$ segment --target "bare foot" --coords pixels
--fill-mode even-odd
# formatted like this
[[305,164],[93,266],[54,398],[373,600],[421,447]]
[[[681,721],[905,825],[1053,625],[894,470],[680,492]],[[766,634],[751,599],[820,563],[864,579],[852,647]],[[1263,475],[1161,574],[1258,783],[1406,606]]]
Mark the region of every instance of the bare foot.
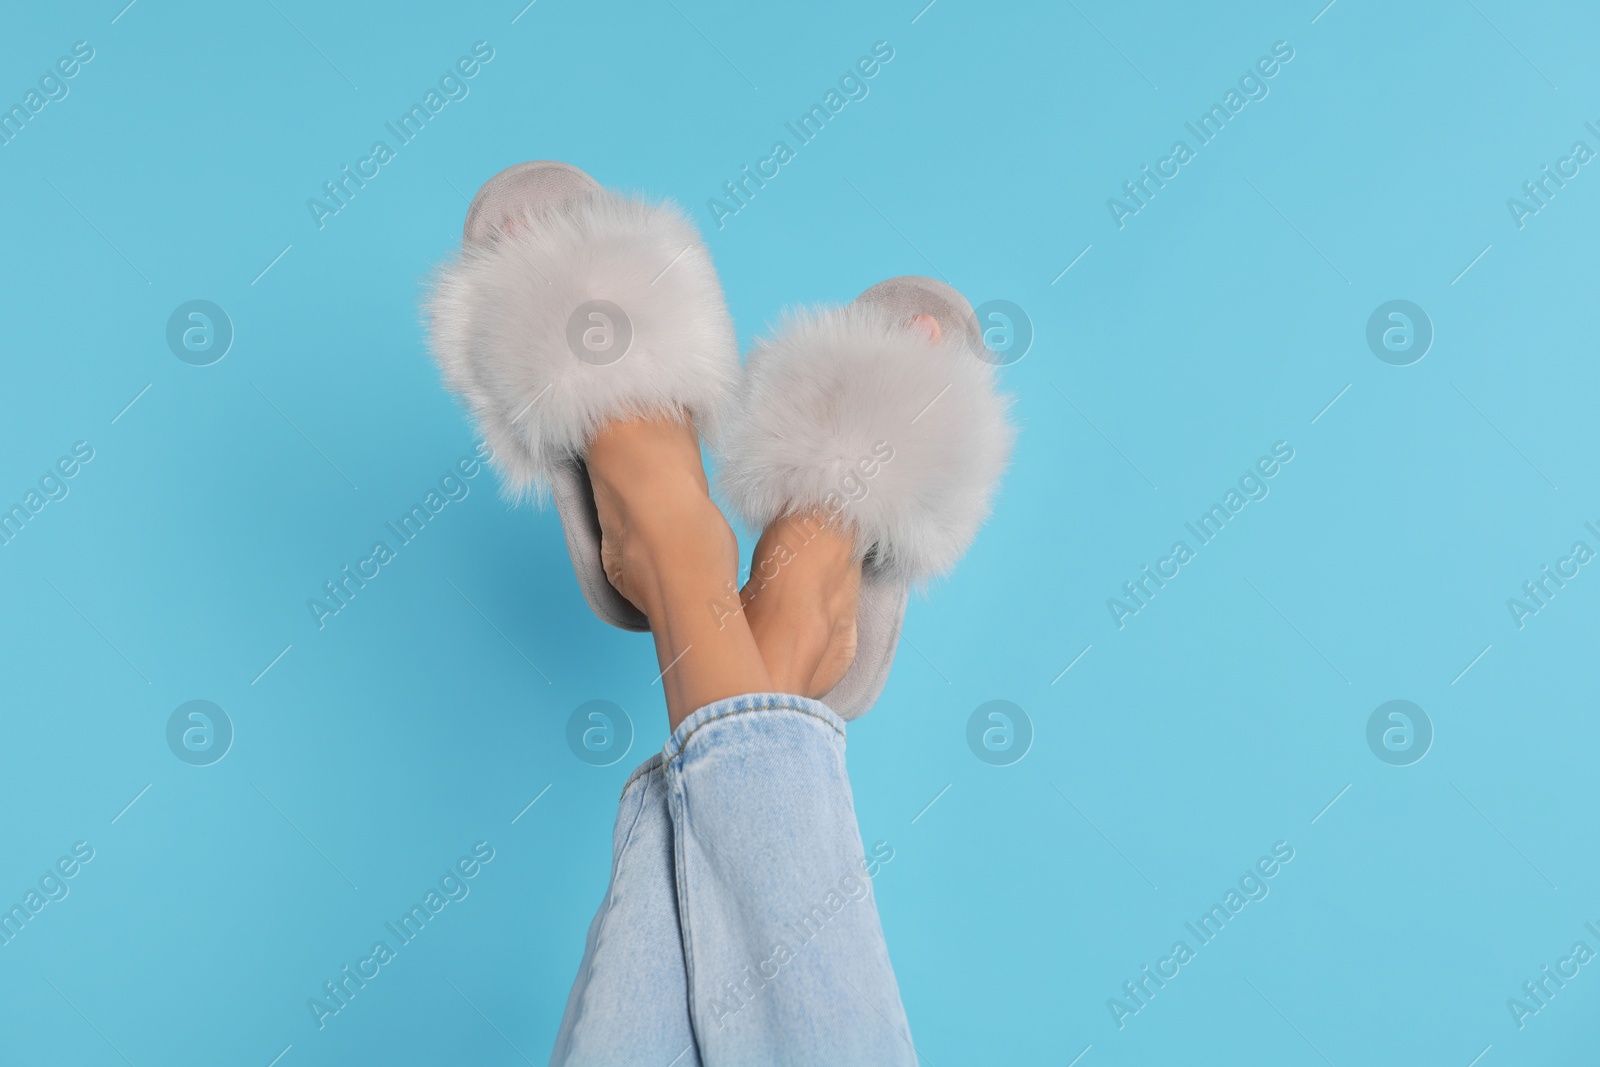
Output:
[[729,697],[773,688],[733,591],[738,571],[738,545],[733,531],[709,496],[696,432],[689,423],[668,417],[614,422],[600,430],[585,457],[601,529],[601,562],[610,583],[649,618],[672,728],[698,707]]
[[659,595],[657,575],[664,556],[678,549],[693,549],[712,561],[726,555],[737,569],[737,547],[734,535],[710,499],[695,429],[684,421],[657,418],[611,422],[596,435],[586,458],[601,530],[602,566],[611,585],[648,616]]
[[749,579],[741,593],[749,626],[777,690],[818,699],[840,683],[856,653],[856,609],[861,570],[851,538],[827,523],[820,511],[803,517],[787,516],[769,525],[756,545]]

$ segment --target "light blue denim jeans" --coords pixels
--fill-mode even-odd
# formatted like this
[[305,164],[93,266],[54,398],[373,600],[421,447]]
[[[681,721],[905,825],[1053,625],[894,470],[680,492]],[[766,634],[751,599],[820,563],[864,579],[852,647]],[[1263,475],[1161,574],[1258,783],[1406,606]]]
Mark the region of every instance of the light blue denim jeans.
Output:
[[611,884],[591,927],[551,1060],[552,1067],[914,1067],[917,1061],[872,894],[872,878],[894,852],[879,842],[870,858],[863,849],[845,767],[845,723],[821,702],[785,694],[747,694],[699,708],[679,725],[662,752],[636,770],[624,788],[615,833]]

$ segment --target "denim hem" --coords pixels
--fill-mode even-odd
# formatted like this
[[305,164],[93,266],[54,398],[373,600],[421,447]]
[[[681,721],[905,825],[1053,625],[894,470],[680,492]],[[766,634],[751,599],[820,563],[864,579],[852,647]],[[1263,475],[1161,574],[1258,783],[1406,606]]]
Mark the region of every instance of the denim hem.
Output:
[[628,791],[636,781],[660,769],[664,761],[662,753],[656,753],[632,771],[622,788],[619,798],[625,797]]
[[[670,761],[681,755],[692,736],[702,727],[714,721],[731,715],[760,711],[787,711],[820,719],[843,739],[846,735],[846,722],[822,702],[793,694],[773,693],[751,693],[723,699],[701,707],[685,718],[673,732],[658,759]],[[635,774],[646,769],[642,767]]]

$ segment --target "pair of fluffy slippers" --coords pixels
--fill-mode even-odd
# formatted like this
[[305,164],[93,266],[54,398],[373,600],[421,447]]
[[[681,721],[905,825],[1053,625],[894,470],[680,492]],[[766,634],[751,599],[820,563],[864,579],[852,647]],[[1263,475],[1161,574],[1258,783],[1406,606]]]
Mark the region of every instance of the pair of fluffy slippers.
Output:
[[[709,253],[679,208],[618,195],[566,163],[530,162],[500,172],[480,190],[468,211],[461,256],[439,272],[430,303],[433,348],[450,388],[466,401],[491,446],[510,494],[554,499],[580,586],[597,616],[615,626],[643,631],[649,624],[607,581],[600,564],[600,533],[583,457],[597,430],[611,419],[686,412],[720,458],[720,493],[750,528],[760,529],[784,515],[820,511],[852,537],[863,559],[856,660],[837,687],[821,699],[847,720],[868,711],[887,681],[911,588],[951,569],[986,517],[1014,435],[971,307],[957,291],[932,279],[904,277],[874,285],[848,306],[793,313],[756,346],[741,369],[734,331]],[[914,315],[933,315],[943,336],[935,343],[909,323]]]

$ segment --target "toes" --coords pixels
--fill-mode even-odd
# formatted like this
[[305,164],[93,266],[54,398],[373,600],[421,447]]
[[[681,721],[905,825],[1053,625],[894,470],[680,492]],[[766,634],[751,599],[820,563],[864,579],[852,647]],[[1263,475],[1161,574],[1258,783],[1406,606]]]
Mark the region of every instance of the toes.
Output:
[[942,337],[942,328],[934,316],[927,314],[917,314],[907,321],[909,326],[931,343],[938,343]]

